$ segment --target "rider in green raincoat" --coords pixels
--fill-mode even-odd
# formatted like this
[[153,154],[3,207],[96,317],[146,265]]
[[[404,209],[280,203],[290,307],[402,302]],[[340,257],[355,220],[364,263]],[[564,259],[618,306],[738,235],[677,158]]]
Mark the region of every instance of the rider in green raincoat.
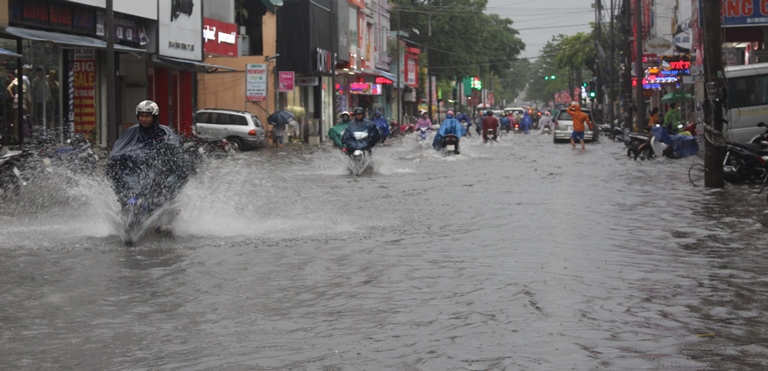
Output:
[[347,111],[343,111],[340,116],[341,116],[341,121],[331,128],[329,130],[328,135],[333,141],[335,146],[340,149],[344,148],[344,145],[342,141],[342,136],[347,127],[351,121],[350,119],[350,115]]

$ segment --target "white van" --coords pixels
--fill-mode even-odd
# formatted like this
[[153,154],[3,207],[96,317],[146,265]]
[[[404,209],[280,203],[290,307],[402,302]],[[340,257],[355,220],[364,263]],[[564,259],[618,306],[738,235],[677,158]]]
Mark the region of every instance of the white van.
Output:
[[725,75],[727,80],[728,94],[728,110],[725,118],[729,123],[724,130],[729,140],[739,142],[748,142],[755,136],[764,132],[765,128],[755,126],[761,121],[768,124],[768,62],[738,66],[729,66],[725,68]]

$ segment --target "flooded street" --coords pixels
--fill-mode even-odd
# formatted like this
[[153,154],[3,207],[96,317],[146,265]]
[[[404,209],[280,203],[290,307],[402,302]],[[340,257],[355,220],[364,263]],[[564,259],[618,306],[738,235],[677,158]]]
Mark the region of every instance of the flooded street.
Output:
[[185,188],[179,199],[180,214],[173,225],[173,236],[148,234],[135,248],[124,247],[112,217],[119,209],[107,181],[100,178],[65,179],[64,175],[30,183],[19,201],[0,205],[0,363],[3,369],[56,369],[531,370],[642,369],[739,370],[768,368],[765,230],[768,205],[754,186],[729,186],[723,191],[692,187],[686,171],[700,159],[629,161],[620,144],[603,141],[575,151],[542,135],[514,135],[487,146],[474,136],[462,141],[460,156],[445,157],[416,143],[413,135],[374,150],[375,173],[357,178],[347,175],[345,157],[331,148],[265,149],[206,164]]

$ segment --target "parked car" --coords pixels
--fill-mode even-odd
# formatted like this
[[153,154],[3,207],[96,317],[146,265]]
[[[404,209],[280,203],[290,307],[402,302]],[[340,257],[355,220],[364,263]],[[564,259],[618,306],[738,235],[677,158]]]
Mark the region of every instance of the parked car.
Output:
[[242,111],[225,109],[203,109],[196,112],[195,116],[194,131],[200,138],[215,140],[226,139],[229,143],[231,149],[238,150],[244,150],[261,148],[266,145],[265,138],[265,130],[263,125],[257,117],[246,111]]
[[[570,141],[572,130],[573,132],[573,122],[571,117],[567,110],[561,110],[556,112],[553,116],[555,127],[553,138],[554,143],[557,143],[561,141]],[[597,140],[598,130],[590,130],[589,126],[585,124],[585,133],[584,137],[585,141],[593,141]],[[591,111],[582,107],[581,111],[588,115],[591,123],[595,125]]]

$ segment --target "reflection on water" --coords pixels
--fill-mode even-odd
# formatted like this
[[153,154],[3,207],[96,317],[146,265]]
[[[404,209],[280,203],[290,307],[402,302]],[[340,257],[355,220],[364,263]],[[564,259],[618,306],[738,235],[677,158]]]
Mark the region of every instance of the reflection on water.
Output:
[[375,174],[354,178],[346,172],[346,155],[326,147],[250,152],[207,164],[178,197],[181,213],[173,225],[173,237],[150,234],[137,248],[125,249],[105,216],[117,206],[105,180],[97,178],[39,182],[21,203],[0,208],[0,286],[3,323],[1,358],[11,368],[354,369],[749,369],[762,367],[764,358],[764,255],[765,199],[748,186],[706,191],[689,185],[687,169],[699,159],[631,161],[619,143],[588,144],[585,152],[551,144],[551,136],[510,134],[489,145],[476,136],[463,140],[461,155],[446,157],[410,137],[374,149]]

